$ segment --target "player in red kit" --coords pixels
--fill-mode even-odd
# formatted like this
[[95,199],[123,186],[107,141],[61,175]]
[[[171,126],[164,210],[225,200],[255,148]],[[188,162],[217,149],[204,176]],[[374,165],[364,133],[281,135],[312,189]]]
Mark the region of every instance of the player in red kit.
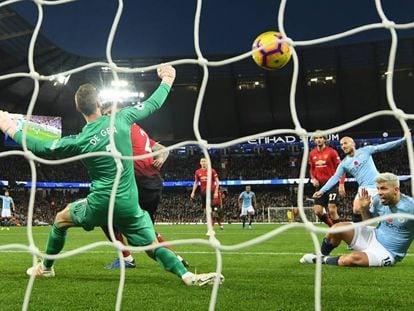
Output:
[[[341,161],[337,151],[326,144],[327,137],[323,136],[314,136],[314,141],[316,146],[309,154],[309,169],[312,185],[318,190],[326,183],[335,172],[337,167]],[[336,189],[332,188],[332,190],[327,192],[321,197],[314,200],[314,212],[318,218],[330,227],[335,223],[339,221],[339,216],[337,211],[338,195]],[[345,175],[343,175],[338,186],[344,188]],[[324,208],[328,208],[329,215],[324,213]]]
[[[160,174],[160,170],[169,155],[169,151],[165,151],[154,157],[150,157],[138,160],[134,160],[134,169],[135,179],[139,193],[139,204],[143,210],[146,210],[149,214],[154,225],[155,224],[156,214],[161,197],[163,186],[163,180]],[[144,155],[166,148],[152,139],[151,139],[145,131],[136,124],[131,125],[131,137],[133,153],[134,156]],[[125,250],[123,254],[126,268],[135,268],[135,261],[129,251]],[[164,246],[174,252],[179,260],[187,267],[189,266],[188,262],[175,252],[169,245]],[[120,267],[119,257],[113,263],[105,267],[107,269],[115,269]],[[125,245],[122,234],[114,228],[115,238]],[[111,110],[111,106],[105,106],[101,109],[104,114],[110,114]],[[165,241],[160,233],[156,232],[157,239],[160,243]],[[109,232],[107,227],[101,227],[109,239],[110,239]]]
[[[190,198],[194,200],[195,198],[195,193],[197,189],[199,182],[200,184],[200,195],[202,200],[202,204],[204,209],[206,208],[207,174],[208,174],[207,165],[207,158],[200,158],[200,164],[201,168],[197,169],[195,173],[195,178]],[[217,173],[214,168],[211,168],[211,189],[212,195],[211,197],[212,203],[218,198],[219,194],[219,178]],[[208,231],[206,235],[209,235]]]

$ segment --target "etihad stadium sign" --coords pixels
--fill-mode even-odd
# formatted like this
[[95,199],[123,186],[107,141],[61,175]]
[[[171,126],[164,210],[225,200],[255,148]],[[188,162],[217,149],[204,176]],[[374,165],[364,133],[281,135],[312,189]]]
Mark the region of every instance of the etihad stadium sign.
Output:
[[[256,139],[249,140],[246,142],[253,145],[268,144],[287,143],[291,143],[302,142],[305,140],[301,137],[299,137],[292,135],[286,135],[284,136],[269,136],[256,138]],[[339,134],[331,134],[327,135],[328,141],[339,140]],[[313,137],[307,137],[308,142],[309,141],[313,139]]]

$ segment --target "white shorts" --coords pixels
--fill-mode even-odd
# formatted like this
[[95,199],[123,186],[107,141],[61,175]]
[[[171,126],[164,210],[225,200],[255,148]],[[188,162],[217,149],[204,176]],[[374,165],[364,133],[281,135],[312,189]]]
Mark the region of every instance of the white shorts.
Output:
[[9,209],[2,209],[1,216],[2,218],[11,217],[11,210]]
[[[377,194],[378,194],[378,189],[376,188],[364,188],[368,193],[371,198]],[[354,200],[358,200],[359,198],[360,192],[361,194],[361,189],[363,189],[363,187],[359,187],[358,190],[358,191],[356,195]]]
[[376,267],[395,265],[395,259],[377,240],[375,234],[375,228],[370,226],[365,227],[359,227],[354,229],[354,237],[352,242],[349,246],[354,250],[363,252],[367,254],[369,262],[369,266],[378,266]]
[[242,207],[241,214],[240,216],[245,216],[249,214],[253,215],[255,214],[255,210],[254,210],[253,206],[248,206],[250,207]]

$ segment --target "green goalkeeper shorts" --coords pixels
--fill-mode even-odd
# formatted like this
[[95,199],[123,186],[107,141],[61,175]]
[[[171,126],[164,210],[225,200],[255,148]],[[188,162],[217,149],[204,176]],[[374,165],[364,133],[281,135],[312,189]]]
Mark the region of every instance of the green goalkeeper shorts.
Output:
[[153,223],[147,211],[143,211],[145,212],[140,215],[128,216],[122,217],[118,217],[114,222],[117,229],[125,236],[127,240],[129,245],[134,246],[143,246],[148,245],[156,241],[156,236]]
[[[148,212],[142,210],[137,206],[132,213],[127,211],[119,213],[115,212],[113,221],[114,227],[120,231],[126,238],[130,246],[143,246],[148,245],[155,241],[156,237],[154,227]],[[81,226],[84,230],[88,231],[93,230],[95,226],[100,226],[107,225],[108,219],[106,210],[101,212],[90,207],[86,198],[70,203],[70,213],[72,220],[77,226]]]

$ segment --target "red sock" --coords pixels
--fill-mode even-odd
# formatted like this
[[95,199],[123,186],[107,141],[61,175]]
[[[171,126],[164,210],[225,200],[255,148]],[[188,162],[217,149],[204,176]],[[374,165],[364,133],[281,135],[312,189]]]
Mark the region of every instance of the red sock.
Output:
[[[115,232],[114,231],[116,240],[120,242],[124,245],[126,245],[126,244],[122,235],[120,232]],[[123,252],[122,250],[123,257],[127,257],[131,255],[130,251],[126,250],[124,250]]]
[[332,220],[327,214],[322,214],[324,215],[318,216],[321,221],[322,221],[330,227],[333,226],[334,222]]
[[[126,244],[121,233],[116,231],[114,231],[115,239],[120,242],[124,245],[126,245]],[[110,237],[108,228],[105,226],[103,226],[101,227],[103,231],[108,239],[109,240],[111,240],[111,237]],[[126,257],[130,256],[132,254],[127,250],[126,250],[122,252],[123,256]]]
[[215,221],[213,217],[211,223],[212,221],[212,227],[214,227],[215,223]]
[[222,226],[222,225],[221,221],[218,220],[217,222],[220,227]]

